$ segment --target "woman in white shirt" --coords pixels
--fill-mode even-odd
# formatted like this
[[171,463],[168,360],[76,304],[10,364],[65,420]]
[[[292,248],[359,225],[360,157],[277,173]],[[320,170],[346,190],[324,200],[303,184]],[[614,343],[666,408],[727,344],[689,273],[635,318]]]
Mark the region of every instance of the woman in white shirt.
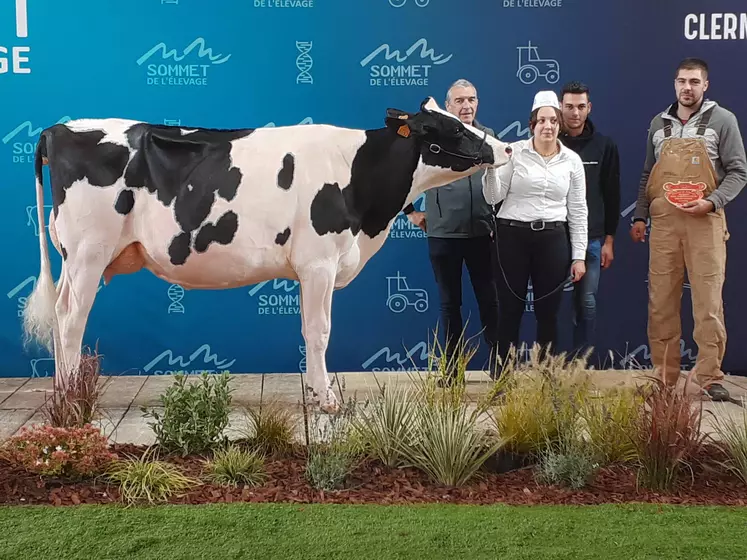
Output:
[[587,244],[587,215],[585,173],[580,157],[558,140],[562,117],[557,96],[553,91],[540,91],[535,97],[530,118],[531,138],[512,143],[513,154],[510,162],[497,170],[489,169],[483,177],[483,193],[488,203],[495,205],[503,201],[497,216],[498,279],[499,301],[498,353],[505,363],[510,344],[518,349],[520,326],[525,306],[528,282],[531,278],[534,294],[534,310],[537,323],[537,341],[545,351],[557,349],[557,317],[563,293],[562,287],[570,277],[576,283],[585,273],[584,261]]

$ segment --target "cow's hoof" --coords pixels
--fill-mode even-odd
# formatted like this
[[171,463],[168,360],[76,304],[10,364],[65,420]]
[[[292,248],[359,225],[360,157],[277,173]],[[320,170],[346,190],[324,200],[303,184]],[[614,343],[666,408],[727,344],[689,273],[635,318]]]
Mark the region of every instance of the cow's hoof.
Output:
[[338,401],[332,389],[327,389],[327,397],[324,401],[320,403],[320,410],[327,414],[336,414],[340,411],[340,406]]
[[320,406],[320,410],[324,413],[328,414],[333,415],[337,414],[341,408],[337,402],[328,402]]

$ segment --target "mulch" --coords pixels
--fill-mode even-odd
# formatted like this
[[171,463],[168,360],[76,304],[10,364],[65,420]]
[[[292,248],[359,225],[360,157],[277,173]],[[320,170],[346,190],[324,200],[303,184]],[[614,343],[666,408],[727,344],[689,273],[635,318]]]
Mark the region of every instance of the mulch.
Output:
[[[412,468],[391,469],[376,461],[367,461],[358,465],[343,490],[322,492],[311,487],[305,477],[305,458],[298,452],[266,459],[266,468],[269,478],[261,487],[221,486],[205,482],[200,486],[167,500],[172,504],[193,504],[247,502],[315,503],[404,505],[411,504],[438,503],[483,505],[501,503],[516,505],[555,504],[582,505],[636,503],[747,506],[747,485],[716,463],[724,458],[719,448],[708,446],[693,468],[680,476],[676,487],[672,492],[660,493],[637,487],[635,468],[617,465],[600,469],[590,485],[579,491],[537,483],[531,465],[508,472],[481,472],[479,478],[460,488],[449,488],[432,482],[424,473]],[[0,505],[46,504],[56,506],[121,503],[118,488],[102,479],[72,482],[34,475],[0,460]],[[164,458],[177,465],[189,476],[198,477],[202,474],[202,457],[185,457],[171,456]],[[121,455],[141,455],[147,448],[133,445],[114,445],[111,450]]]

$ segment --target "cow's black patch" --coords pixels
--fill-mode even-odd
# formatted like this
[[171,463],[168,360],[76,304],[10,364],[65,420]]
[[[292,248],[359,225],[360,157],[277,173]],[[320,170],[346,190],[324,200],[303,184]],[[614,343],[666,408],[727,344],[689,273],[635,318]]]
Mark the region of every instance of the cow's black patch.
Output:
[[60,245],[63,261],[67,260],[67,255],[68,257],[67,251],[64,246]]
[[285,245],[288,240],[290,236],[291,231],[289,227],[287,227],[284,231],[277,234],[275,241],[275,243],[281,246]]
[[191,237],[190,233],[180,233],[173,238],[168,250],[171,263],[175,265],[183,265],[191,252],[190,245]]
[[310,219],[315,230],[320,236],[329,233],[341,233],[347,229],[354,230],[353,234],[358,232],[358,219],[349,211],[351,210],[338,184],[325,183],[312,200],[310,208]]
[[289,190],[292,184],[295,168],[294,157],[292,153],[288,153],[283,157],[282,167],[278,173],[278,186],[282,189]]
[[128,215],[134,206],[134,194],[131,190],[123,189],[119,194],[115,203],[115,210],[119,213],[123,215]]
[[72,131],[63,124],[56,124],[41,133],[45,138],[45,153],[49,161],[54,216],[58,216],[59,208],[65,201],[67,190],[76,182],[84,179],[94,186],[109,187],[122,177],[128,162],[130,153],[127,147],[109,142],[102,142],[107,132],[100,130],[78,132]]
[[233,166],[230,158],[231,142],[250,135],[255,129],[226,130],[198,128],[187,134],[182,134],[181,127],[177,127],[139,123],[128,129],[127,136],[131,147],[137,151],[127,169],[125,179],[127,186],[133,188],[144,188],[155,194],[164,205],[168,206],[178,197],[191,199],[189,207],[175,212],[178,223],[194,221],[191,217],[181,214],[191,212],[190,208],[211,207],[216,193],[229,202],[234,197],[242,178],[240,170]]
[[133,125],[127,132],[128,141],[133,149],[137,150],[125,173],[125,184],[131,188],[143,188],[157,196],[158,200],[166,206],[173,205],[175,219],[186,236],[174,240],[169,252],[173,264],[183,264],[191,252],[189,240],[196,231],[194,249],[200,252],[205,251],[211,242],[230,243],[238,227],[238,217],[232,212],[224,214],[216,224],[204,224],[218,196],[228,201],[234,200],[242,178],[242,172],[232,164],[230,154],[233,141],[250,135],[255,129],[228,129],[184,128],[190,132],[183,134],[180,127],[144,124]]
[[402,138],[388,129],[366,130],[366,140],[358,150],[353,160],[350,184],[341,190],[337,184],[325,184],[315,196],[310,206],[310,219],[315,230],[320,236],[329,233],[339,233],[349,228],[353,234],[363,231],[368,237],[374,237],[385,230],[390,221],[401,211],[412,185],[413,175],[419,160],[419,147],[415,140]]
[[198,232],[194,242],[194,250],[201,253],[207,250],[208,246],[213,242],[226,245],[232,242],[238,228],[238,217],[236,213],[232,211],[228,211],[219,218],[215,224],[208,223],[203,225]]

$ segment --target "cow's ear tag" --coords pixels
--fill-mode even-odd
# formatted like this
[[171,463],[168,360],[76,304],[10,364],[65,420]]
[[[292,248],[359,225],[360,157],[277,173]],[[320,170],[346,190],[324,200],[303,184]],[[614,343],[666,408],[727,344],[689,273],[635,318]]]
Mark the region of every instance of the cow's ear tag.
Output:
[[400,126],[397,132],[400,136],[407,138],[410,134],[410,129],[408,125],[406,124],[402,124],[404,125]]

